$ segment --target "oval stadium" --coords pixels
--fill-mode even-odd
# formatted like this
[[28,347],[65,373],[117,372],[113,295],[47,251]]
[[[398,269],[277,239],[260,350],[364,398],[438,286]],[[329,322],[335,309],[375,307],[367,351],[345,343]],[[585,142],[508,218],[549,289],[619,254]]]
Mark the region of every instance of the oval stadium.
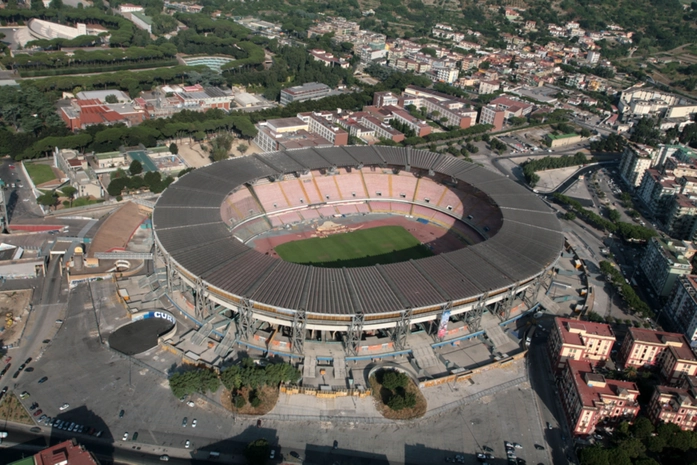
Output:
[[215,332],[219,338],[218,352],[223,358],[233,345],[253,342],[256,330],[264,329],[271,339],[281,337],[289,341],[280,352],[303,354],[306,341],[341,343],[347,354],[355,356],[365,335],[386,334],[395,350],[406,348],[411,332],[422,331],[437,339],[448,320],[464,322],[470,334],[479,331],[482,313],[487,311],[507,321],[515,299],[534,303],[543,276],[558,261],[564,240],[556,214],[534,194],[507,178],[464,160],[423,150],[376,146],[352,146],[304,149],[247,156],[215,163],[183,175],[161,195],[153,211],[156,251],[163,268],[157,270],[166,291],[188,293],[194,303],[191,316],[201,325],[196,335],[202,341]]

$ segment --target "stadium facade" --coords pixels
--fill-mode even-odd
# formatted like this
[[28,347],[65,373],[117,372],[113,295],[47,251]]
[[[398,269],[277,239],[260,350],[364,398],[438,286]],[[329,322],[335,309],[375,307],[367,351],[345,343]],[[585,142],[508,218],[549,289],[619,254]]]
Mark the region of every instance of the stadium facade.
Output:
[[[333,341],[342,342],[347,355],[356,355],[365,332],[387,330],[396,350],[406,347],[411,328],[427,324],[430,328],[449,318],[462,318],[471,333],[479,331],[482,313],[489,310],[505,322],[515,299],[535,299],[543,277],[559,258],[564,240],[556,214],[534,194],[504,176],[451,156],[407,148],[371,146],[349,146],[306,149],[249,156],[219,162],[195,170],[178,179],[160,197],[152,214],[162,293],[189,292],[195,302],[192,317],[199,321],[198,339],[202,342],[215,331],[221,336],[217,351],[223,358],[235,344],[250,341],[261,324],[271,324],[290,339],[288,350],[302,355],[310,334],[330,333]],[[359,268],[325,268],[289,263],[254,249],[250,243],[272,230],[280,232],[290,224],[316,219],[364,215],[367,221],[373,213],[399,215],[448,228],[475,231],[482,241],[467,247],[418,260]]]

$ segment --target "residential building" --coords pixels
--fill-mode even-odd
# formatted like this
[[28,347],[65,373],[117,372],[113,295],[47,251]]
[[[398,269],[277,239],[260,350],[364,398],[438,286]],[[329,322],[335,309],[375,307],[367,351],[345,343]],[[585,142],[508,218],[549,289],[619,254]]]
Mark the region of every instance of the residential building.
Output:
[[618,109],[623,115],[636,116],[642,116],[661,113],[670,107],[681,103],[681,98],[673,94],[659,91],[652,88],[644,88],[642,82],[641,84],[628,88],[621,93]]
[[663,309],[663,313],[671,322],[674,328],[680,331],[688,340],[693,348],[697,347],[697,275],[688,274],[681,276],[677,279],[674,287]]
[[629,367],[644,368],[656,368],[669,384],[676,385],[683,376],[697,376],[697,359],[684,335],[676,333],[637,328],[629,328],[619,352],[619,359],[625,368]]
[[497,108],[505,111],[505,115],[506,119],[513,117],[522,117],[531,113],[533,109],[533,105],[522,101],[505,96],[499,96],[488,104]]
[[413,130],[417,137],[423,137],[431,133],[431,126],[424,121],[414,117],[405,110],[398,107],[390,106],[384,108],[391,112],[391,116],[389,117],[389,121],[397,120],[397,121]]
[[650,147],[633,143],[628,143],[623,153],[619,168],[619,174],[626,183],[633,188],[638,188],[641,184],[646,171],[650,168],[655,165],[654,158],[654,152]]
[[285,89],[282,90],[280,96],[280,102],[283,106],[293,102],[301,102],[309,100],[316,100],[327,96],[330,92],[329,86],[320,83],[312,82],[300,86],[296,86]]
[[676,181],[675,176],[662,174],[659,170],[652,168],[646,171],[641,183],[637,190],[637,194],[653,215],[664,221],[675,196],[680,192],[680,183]]
[[375,49],[369,46],[370,45],[366,45],[359,48],[359,57],[362,62],[366,63],[370,63],[377,60],[385,60],[388,54],[388,49]]
[[634,421],[640,409],[638,401],[639,389],[635,383],[608,379],[593,371],[593,365],[589,362],[569,359],[566,362],[561,375],[557,380],[561,401],[570,430],[574,436],[585,436],[593,434],[599,422],[618,424],[623,421]]
[[487,105],[481,108],[480,115],[479,124],[489,124],[493,125],[493,131],[499,131],[503,128],[506,117],[505,114],[505,110],[496,107],[492,105]]
[[96,199],[104,197],[104,190],[96,174],[90,167],[86,157],[71,149],[60,149],[56,147],[54,150],[54,165],[64,173],[68,178],[70,185],[77,189],[76,197],[92,197]]
[[444,82],[450,84],[454,83],[457,79],[459,75],[459,70],[456,68],[449,68],[440,68],[434,69],[436,78],[439,81]]
[[496,80],[490,81],[483,80],[479,82],[478,94],[490,94],[498,91],[501,87],[501,82]]
[[602,366],[610,357],[616,338],[610,325],[606,324],[556,317],[549,336],[548,349],[552,368],[559,371],[564,367],[566,360],[570,359],[589,362],[595,366]]
[[332,54],[320,49],[314,49],[310,50],[310,54],[313,58],[314,61],[320,61],[326,66],[332,67],[337,66],[341,68],[348,68],[351,64],[343,58],[337,58]]
[[672,423],[678,425],[683,431],[694,431],[697,424],[697,401],[693,390],[659,385],[655,387],[651,400],[648,407],[648,418],[656,425],[667,423]]
[[[671,237],[678,239],[691,241],[697,239],[697,207],[691,198],[683,194],[675,194],[670,200],[665,210],[659,211],[657,217],[663,222]],[[664,212],[664,215],[659,214]]]
[[47,448],[34,455],[34,465],[99,465],[97,458],[83,446],[78,444],[76,439],[71,439]]
[[662,238],[654,237],[648,242],[643,255],[639,263],[639,268],[646,277],[648,282],[658,296],[665,297],[671,292],[679,276],[689,274],[691,270],[691,260],[695,253],[695,249],[691,242],[667,240]]
[[143,12],[137,11],[130,13],[130,18],[133,23],[139,28],[148,32],[152,34],[152,18],[144,14]]

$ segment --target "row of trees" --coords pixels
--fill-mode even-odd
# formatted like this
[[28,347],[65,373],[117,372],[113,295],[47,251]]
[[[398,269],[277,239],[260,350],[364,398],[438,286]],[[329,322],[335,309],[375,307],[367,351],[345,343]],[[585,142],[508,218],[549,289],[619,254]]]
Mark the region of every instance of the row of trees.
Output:
[[32,76],[50,74],[84,73],[105,71],[121,69],[131,69],[139,67],[150,67],[174,65],[177,63],[175,57],[177,50],[175,46],[171,44],[149,45],[145,47],[131,47],[124,49],[104,49],[97,51],[76,50],[69,54],[61,52],[43,53],[37,53],[30,55],[21,54],[12,56],[5,56],[0,61],[5,67],[18,70],[22,76]]
[[631,425],[626,422],[621,423],[614,431],[608,446],[599,444],[581,449],[578,454],[581,465],[648,465],[671,464],[687,464],[694,463],[694,455],[697,450],[697,433],[693,431],[683,431],[676,425],[671,423],[661,424],[655,427],[648,418],[641,416]]
[[628,307],[634,310],[644,317],[652,317],[653,313],[649,306],[638,296],[630,284],[628,284],[622,274],[611,262],[605,260],[600,262],[600,269],[606,280],[610,282],[620,293]]
[[256,365],[252,358],[245,358],[240,365],[234,365],[227,368],[218,375],[215,371],[205,368],[197,368],[173,373],[169,379],[170,389],[177,398],[196,393],[204,394],[217,391],[221,383],[230,391],[244,387],[255,389],[265,386],[277,386],[283,382],[296,382],[300,377],[300,373],[297,369],[286,363],[269,363],[265,366]]
[[541,171],[579,165],[586,165],[589,161],[583,152],[578,152],[573,156],[563,155],[560,157],[547,156],[540,159],[532,159],[523,163],[521,166],[526,180],[531,187],[535,187],[540,178],[536,173],[537,171]]
[[563,205],[576,215],[594,227],[606,232],[619,234],[625,240],[645,241],[657,235],[655,230],[637,225],[618,221],[614,222],[604,218],[585,208],[577,201],[567,196],[557,193],[552,195],[556,202]]

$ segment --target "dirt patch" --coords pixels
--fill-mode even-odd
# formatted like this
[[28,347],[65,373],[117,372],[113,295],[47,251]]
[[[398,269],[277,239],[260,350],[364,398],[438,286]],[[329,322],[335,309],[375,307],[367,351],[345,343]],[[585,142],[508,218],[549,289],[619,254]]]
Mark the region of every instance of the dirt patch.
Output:
[[[196,168],[208,165],[212,162],[208,152],[202,148],[200,143],[189,142],[188,139],[174,141],[178,147],[178,154],[186,163],[190,167]],[[230,157],[246,156],[262,152],[260,148],[248,141],[241,139],[233,139],[232,146],[230,152]],[[237,148],[240,145],[245,145],[249,148],[243,153],[240,153]],[[206,141],[203,141],[203,146],[207,145]]]
[[397,411],[390,409],[383,401],[382,396],[383,388],[374,375],[370,379],[371,390],[375,401],[375,406],[377,411],[386,418],[393,420],[409,420],[423,417],[427,410],[427,402],[425,398],[418,387],[411,380],[407,385],[406,392],[413,393],[416,397],[416,402],[415,406],[411,408],[407,408]]
[[30,425],[34,425],[32,418],[20,402],[13,392],[8,392],[0,403],[0,420],[2,420]]
[[248,400],[249,396],[250,388],[244,387],[238,391],[238,395],[242,395],[247,401],[243,408],[237,409],[232,403],[232,396],[231,391],[223,388],[221,396],[221,404],[227,409],[238,414],[254,416],[261,416],[266,414],[272,410],[276,405],[279,397],[279,391],[278,387],[265,386],[259,389],[262,402],[257,408],[253,407]]
[[4,331],[0,332],[0,339],[4,345],[10,345],[15,343],[19,340],[28,319],[30,302],[33,294],[31,289],[0,292],[0,328],[4,328]]

